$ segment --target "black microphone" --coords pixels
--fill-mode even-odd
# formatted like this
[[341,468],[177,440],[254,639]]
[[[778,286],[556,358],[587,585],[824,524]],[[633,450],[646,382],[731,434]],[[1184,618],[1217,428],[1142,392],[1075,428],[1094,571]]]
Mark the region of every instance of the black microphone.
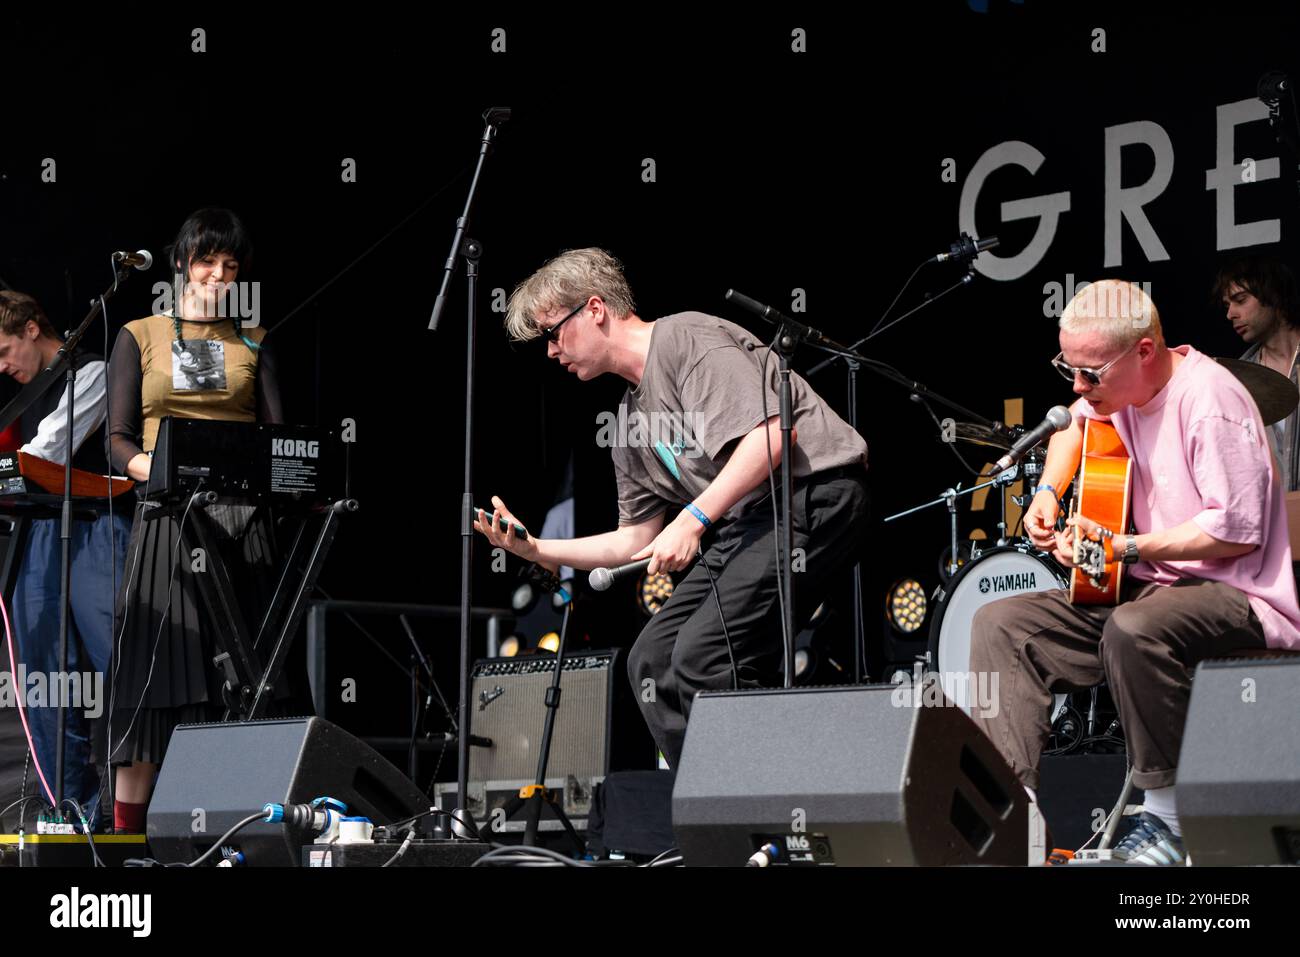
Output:
[[733,289],[728,289],[724,295],[726,300],[754,314],[775,325],[785,325],[800,331],[807,342],[840,351],[850,351],[846,347],[824,335],[820,330],[794,320],[776,308],[759,302]]
[[1007,453],[996,461],[995,472],[1003,471],[1019,461],[1026,453],[1040,444],[1052,434],[1070,427],[1072,420],[1072,415],[1067,407],[1059,405],[1050,409],[1044,421],[1030,431],[1021,436]]
[[599,567],[592,570],[589,574],[589,585],[595,591],[602,592],[609,589],[618,579],[645,571],[652,558],[646,558],[639,561],[624,564],[613,568]]
[[150,252],[142,249],[133,253],[125,251],[114,252],[112,256],[113,261],[122,265],[133,267],[141,271],[149,270],[153,264],[153,258]]
[[1276,106],[1281,99],[1282,95],[1290,90],[1289,77],[1281,71],[1271,71],[1259,79],[1257,86],[1257,97],[1267,105]]
[[969,261],[975,258],[979,253],[994,248],[1000,244],[1000,240],[995,236],[978,239],[974,239],[967,234],[962,232],[958,241],[950,245],[950,252],[938,254],[930,261],[938,263],[950,260]]

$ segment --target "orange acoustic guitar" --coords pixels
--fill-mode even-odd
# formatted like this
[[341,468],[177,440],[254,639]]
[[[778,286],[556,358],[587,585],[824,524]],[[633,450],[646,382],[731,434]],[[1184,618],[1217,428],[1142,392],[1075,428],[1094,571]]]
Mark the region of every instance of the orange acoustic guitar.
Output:
[[[1132,462],[1114,427],[1108,423],[1088,418],[1085,423],[1081,466],[1076,480],[1071,515],[1082,515],[1117,534],[1125,534],[1129,524]],[[1075,528],[1073,560],[1077,566],[1071,570],[1070,601],[1076,604],[1116,604],[1119,598],[1123,566],[1117,555],[1114,561],[1106,562],[1106,542],[1090,540]]]

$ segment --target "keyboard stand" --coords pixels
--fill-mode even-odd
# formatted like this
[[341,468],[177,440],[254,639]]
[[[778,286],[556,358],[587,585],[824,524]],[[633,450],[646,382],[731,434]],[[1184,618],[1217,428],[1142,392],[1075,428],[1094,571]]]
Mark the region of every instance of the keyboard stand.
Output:
[[[225,706],[222,721],[246,721],[265,716],[290,647],[337,530],[339,515],[357,510],[356,499],[341,499],[319,509],[323,516],[303,568],[297,568],[311,517],[304,517],[289,553],[285,558],[276,591],[254,639],[238,604],[237,592],[218,547],[218,540],[205,509],[219,500],[214,492],[196,491],[187,502],[192,513],[182,526],[179,546],[186,555],[192,555],[196,547],[204,551],[206,571],[197,575],[200,594],[215,623],[214,637],[217,653],[212,662],[223,674],[222,692]],[[169,514],[176,517],[181,510],[180,501],[146,507],[146,520]]]

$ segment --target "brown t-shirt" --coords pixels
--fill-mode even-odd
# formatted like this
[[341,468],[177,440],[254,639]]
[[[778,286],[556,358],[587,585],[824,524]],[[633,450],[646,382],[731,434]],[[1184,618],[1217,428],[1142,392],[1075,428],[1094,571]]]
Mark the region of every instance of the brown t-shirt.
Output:
[[[162,417],[169,415],[182,418],[277,423],[283,421],[272,353],[264,347],[254,352],[236,335],[232,321],[182,322],[182,332],[187,342],[183,348],[177,342],[172,318],[156,315],[127,323],[119,332],[110,363],[108,440],[112,467],[122,471],[135,455],[153,450]],[[261,346],[267,331],[261,327],[244,327],[243,334]]]
[[[142,378],[143,450],[153,450],[161,418],[169,415],[182,418],[253,422],[257,419],[256,383],[259,357],[236,334],[230,321],[182,322],[182,332],[187,341],[219,344],[224,361],[211,382],[203,383],[195,376],[195,388],[186,388],[185,383],[177,381],[176,345],[174,320],[169,316],[155,315],[127,323],[124,329],[134,337],[139,350]],[[267,331],[259,326],[243,329],[244,336],[259,344]]]
[[[779,412],[779,359],[760,340],[733,322],[698,312],[684,312],[655,320],[643,375],[638,387],[628,389],[616,416],[607,413],[598,420],[598,444],[610,446],[617,480],[620,525],[637,524],[669,508],[692,501],[712,483],[729,459],[739,439]],[[801,376],[790,374],[796,438],[792,457],[795,480],[841,466],[867,466],[867,445],[860,435],[833,411]],[[734,518],[768,491],[766,481],[735,504],[725,517]],[[768,356],[764,387],[760,387],[763,357]]]

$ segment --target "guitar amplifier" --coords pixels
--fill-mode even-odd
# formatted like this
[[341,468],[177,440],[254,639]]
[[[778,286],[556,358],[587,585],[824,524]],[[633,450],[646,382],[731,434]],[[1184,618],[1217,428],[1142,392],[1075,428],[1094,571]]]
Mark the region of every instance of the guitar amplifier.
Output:
[[248,503],[333,502],[345,496],[344,451],[334,432],[313,427],[164,417],[161,421],[145,496],[153,500],[173,500],[186,497],[199,489],[214,491],[223,498],[234,498]]
[[[627,763],[646,768],[653,767],[653,746],[634,702],[619,652],[615,650],[585,651],[565,658],[561,682],[561,698],[552,735],[546,785],[564,796],[564,809],[577,828],[585,827],[594,788],[609,773],[612,764]],[[534,782],[547,712],[545,697],[555,672],[555,657],[528,657],[481,659],[471,669],[471,733],[492,742],[491,747],[471,747],[468,772],[469,808],[475,819],[492,825],[492,813],[523,786]],[[437,787],[438,796],[455,806],[455,782]],[[523,831],[525,818],[521,812],[498,830]],[[543,830],[559,829],[560,823],[544,813],[540,822]],[[630,752],[643,760],[623,758]]]

